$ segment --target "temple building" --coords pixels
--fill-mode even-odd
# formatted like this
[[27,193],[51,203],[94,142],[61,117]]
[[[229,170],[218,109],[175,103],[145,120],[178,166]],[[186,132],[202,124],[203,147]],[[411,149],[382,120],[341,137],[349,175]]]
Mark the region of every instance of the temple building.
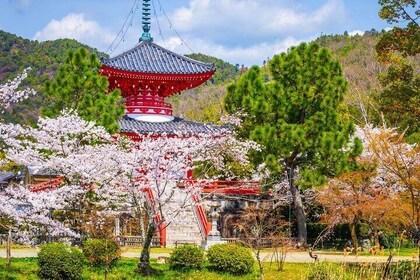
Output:
[[[193,136],[202,133],[216,135],[222,133],[223,129],[218,126],[190,121],[173,116],[171,104],[165,102],[165,98],[178,94],[185,90],[192,89],[204,83],[212,77],[216,69],[213,63],[205,63],[177,54],[154,43],[150,33],[151,23],[151,7],[150,0],[143,0],[142,9],[142,21],[143,33],[138,42],[134,47],[120,54],[110,58],[101,58],[102,66],[100,74],[108,77],[110,90],[120,89],[122,96],[125,100],[126,114],[119,122],[121,133],[136,141],[140,141],[142,134],[153,133],[157,134],[164,133],[168,135],[180,133]],[[199,204],[191,203],[190,208],[183,212],[183,224],[172,223],[164,230],[159,230],[159,235],[156,239],[161,246],[173,247],[180,243],[192,243],[199,244],[208,239],[210,234],[221,235],[217,232],[217,226],[221,231],[228,232],[220,227],[222,223],[217,224],[216,206],[220,208],[220,201],[213,201],[209,203],[213,209],[205,209]],[[128,233],[126,222],[123,215],[116,222],[116,235],[123,237]],[[234,182],[219,182],[219,186],[223,186],[223,192],[229,192],[229,189],[235,189],[237,195],[237,188],[233,188]],[[122,243],[126,245],[134,241],[126,235]],[[242,194],[257,195],[256,188],[249,190]],[[186,180],[192,180],[192,173],[186,175]],[[213,224],[207,220],[208,215],[212,217]],[[229,208],[229,203],[224,201],[225,208]],[[204,192],[215,191],[204,188]],[[240,205],[235,201],[234,205]]]
[[192,133],[217,133],[218,128],[207,125],[184,120],[173,116],[171,104],[165,102],[165,98],[196,87],[206,82],[215,73],[215,66],[211,63],[203,63],[170,51],[154,43],[150,32],[150,0],[143,0],[143,33],[138,43],[132,48],[114,57],[101,59],[102,65],[101,74],[108,77],[111,91],[116,88],[121,90],[122,96],[126,101],[126,115],[120,122],[121,132],[133,137],[138,133],[158,132],[170,134],[176,131]]

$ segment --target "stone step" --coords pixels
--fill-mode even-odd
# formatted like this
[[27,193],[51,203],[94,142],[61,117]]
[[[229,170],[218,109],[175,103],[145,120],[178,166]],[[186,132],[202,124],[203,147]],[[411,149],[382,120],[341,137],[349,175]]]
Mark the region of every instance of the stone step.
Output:
[[[202,238],[197,218],[192,206],[188,206],[183,209],[178,218],[171,222],[171,223],[166,229],[166,241],[168,247],[173,247],[179,244],[188,243],[201,244]],[[183,200],[182,194],[177,193],[171,201],[166,205],[167,209],[176,209],[181,206],[180,203],[184,203],[184,198]],[[192,201],[187,201],[188,204],[192,205]]]

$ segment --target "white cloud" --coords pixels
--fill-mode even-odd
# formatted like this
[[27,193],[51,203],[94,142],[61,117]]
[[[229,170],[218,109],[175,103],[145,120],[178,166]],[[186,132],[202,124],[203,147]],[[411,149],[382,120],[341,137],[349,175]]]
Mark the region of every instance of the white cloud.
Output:
[[350,37],[351,36],[355,36],[358,35],[363,36],[365,32],[360,30],[356,30],[352,31],[348,33]]
[[[270,57],[270,58],[275,54],[287,51],[291,46],[295,46],[302,42],[308,42],[314,39],[314,37],[310,37],[301,40],[290,36],[282,40],[276,41],[269,43],[264,42],[249,46],[235,47],[229,47],[219,44],[212,43],[206,40],[200,39],[191,39],[187,41],[193,50],[215,57],[220,58],[233,64],[239,63],[247,66],[256,65],[262,65],[264,60]],[[170,37],[166,42],[166,48],[167,48],[178,53],[190,53],[191,51],[184,45],[182,43],[180,39],[176,37]],[[163,43],[158,41],[157,43],[161,44]]]
[[250,44],[254,44],[270,37],[272,38],[282,36],[286,37],[291,35],[296,36],[308,36],[320,29],[327,27],[336,26],[339,22],[343,22],[346,17],[345,6],[342,0],[329,0],[323,5],[316,9],[312,10],[307,7],[295,3],[295,1],[275,0],[268,0],[264,1],[258,0],[190,0],[189,6],[178,9],[170,16],[175,29],[182,33],[186,33],[193,36],[199,37],[204,35],[209,39],[220,44],[233,46],[244,45],[247,40]]
[[105,50],[113,40],[115,36],[113,33],[108,30],[101,27],[97,22],[86,19],[84,14],[77,14],[71,13],[59,20],[53,19],[40,31],[36,32],[34,39],[42,41],[49,40],[53,40],[61,38],[67,38],[74,39],[102,50]]
[[[254,64],[261,65],[263,61],[277,53],[287,50],[290,46],[295,45],[303,41],[309,41],[316,38],[320,29],[327,33],[333,33],[335,28],[346,18],[345,8],[342,0],[325,0],[324,4],[312,9],[308,7],[289,0],[190,0],[188,6],[176,9],[168,15],[172,22],[172,27],[160,12],[160,26],[165,37],[165,42],[160,38],[156,23],[152,23],[152,34],[157,43],[180,54],[191,53],[190,49],[174,33],[174,28],[195,52],[199,52],[217,57],[229,62],[243,64],[249,66]],[[59,38],[72,38],[101,50],[106,51],[115,36],[110,30],[100,26],[97,22],[87,19],[84,14],[70,14],[58,20],[52,20],[40,31],[35,34],[34,39],[41,40],[51,40]],[[111,55],[115,55],[135,45],[141,33],[140,28],[131,28],[125,36],[125,39]]]
[[[234,64],[238,63],[250,66],[254,64],[262,65],[263,61],[277,53],[285,51],[293,45],[313,40],[319,35],[318,31],[327,29],[322,26],[336,26],[336,23],[345,19],[345,12],[343,0],[328,0],[317,9],[311,10],[301,5],[297,5],[295,1],[281,0],[190,0],[188,7],[178,8],[172,14],[168,14],[173,26],[171,26],[163,16],[159,18],[160,26],[165,37],[165,41],[159,36],[156,23],[152,23],[152,34],[156,43],[180,54],[187,54],[192,52],[173,31],[174,27],[193,51],[217,57]],[[115,55],[131,47],[136,43],[139,36],[138,30],[131,29],[126,35],[126,39],[112,55]]]

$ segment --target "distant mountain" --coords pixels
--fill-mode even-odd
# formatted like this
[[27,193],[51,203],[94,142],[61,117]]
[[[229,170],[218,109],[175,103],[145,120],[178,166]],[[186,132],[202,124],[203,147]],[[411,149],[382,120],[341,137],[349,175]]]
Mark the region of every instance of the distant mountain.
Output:
[[[95,49],[74,40],[64,39],[42,42],[28,40],[0,30],[0,84],[13,77],[29,65],[32,69],[24,84],[37,90],[39,94],[35,97],[14,106],[0,117],[9,121],[25,123],[33,122],[39,114],[39,108],[44,101],[43,88],[45,81],[53,78],[60,64],[64,59],[68,51],[84,47],[101,56],[107,56]],[[349,92],[345,98],[346,108],[342,108],[358,123],[364,119],[360,113],[360,104],[364,105],[368,117],[373,121],[378,120],[378,114],[375,108],[378,95],[382,89],[377,79],[378,75],[385,71],[386,67],[379,64],[375,58],[375,46],[382,33],[372,30],[360,35],[350,36],[346,33],[342,35],[324,35],[314,40],[321,45],[330,49],[334,57],[340,61],[343,66],[346,78],[349,82]],[[222,113],[222,101],[226,91],[226,84],[237,79],[246,69],[238,64],[233,65],[218,58],[200,54],[188,54],[190,58],[204,62],[214,63],[217,68],[216,72],[212,79],[197,89],[172,97],[169,101],[173,104],[174,114],[199,121],[217,121]],[[271,78],[265,63],[262,70],[267,81]]]
[[195,54],[189,54],[185,56],[202,62],[209,63],[213,63],[216,67],[216,71],[211,80],[211,84],[219,84],[234,80],[238,76],[239,70],[239,63],[235,66],[218,58],[199,53]]
[[[357,123],[365,122],[361,113],[360,104],[363,104],[365,111],[371,122],[378,121],[379,115],[377,109],[377,99],[382,88],[378,80],[378,75],[386,70],[386,67],[379,64],[375,58],[375,46],[382,33],[372,30],[360,35],[350,36],[346,33],[342,35],[324,35],[314,40],[321,45],[328,48],[332,53],[334,58],[340,61],[343,67],[345,75],[349,83],[349,91],[345,98],[345,108],[342,109]],[[186,117],[201,121],[217,121],[222,113],[222,100],[226,92],[225,86],[222,86],[224,82],[236,79],[245,70],[242,66],[239,70],[238,65],[234,66],[215,58],[199,54],[192,56],[192,58],[208,62],[218,62],[221,68],[226,67],[226,69],[235,69],[235,73],[231,70],[232,75],[227,75],[223,76],[222,83],[216,83],[210,86],[202,87],[187,93],[173,98],[174,112],[178,115],[182,115]],[[270,61],[263,63],[262,72],[267,82],[271,79],[267,64]],[[224,69],[221,73],[226,73]]]
[[366,32],[362,35],[349,36],[346,31],[344,35],[324,35],[314,40],[322,46],[327,47],[332,53],[335,58],[340,61],[344,70],[345,76],[349,83],[349,91],[345,98],[345,103],[350,114],[356,123],[364,123],[364,118],[361,114],[361,109],[360,104],[362,104],[370,122],[376,123],[380,118],[378,110],[377,100],[382,89],[377,76],[386,71],[386,66],[379,64],[376,59],[375,46],[384,31],[380,32],[373,29]]
[[95,49],[71,39],[60,39],[52,41],[39,42],[26,39],[4,31],[0,31],[0,83],[4,83],[9,79],[13,78],[25,68],[30,67],[33,69],[28,73],[28,78],[24,80],[23,85],[36,89],[38,93],[35,97],[15,105],[0,116],[7,121],[26,123],[30,123],[34,121],[39,114],[39,108],[44,99],[43,92],[43,86],[46,81],[54,77],[59,66],[64,60],[68,51],[84,47],[101,56],[107,56]]

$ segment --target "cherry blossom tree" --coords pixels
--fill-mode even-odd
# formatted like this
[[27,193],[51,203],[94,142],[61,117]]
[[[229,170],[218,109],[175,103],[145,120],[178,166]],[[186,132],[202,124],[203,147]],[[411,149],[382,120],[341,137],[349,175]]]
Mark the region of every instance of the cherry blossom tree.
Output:
[[357,134],[362,140],[364,146],[364,150],[363,154],[366,159],[377,164],[377,174],[376,181],[391,188],[395,191],[401,192],[402,197],[409,201],[411,208],[407,213],[412,223],[413,227],[417,230],[420,223],[420,147],[416,144],[408,144],[404,138],[404,134],[399,133],[396,128],[388,128],[384,125],[378,127],[367,125],[362,128],[357,128]]
[[104,128],[95,126],[93,122],[84,121],[73,112],[64,111],[62,115],[55,119],[47,118],[40,118],[36,128],[12,124],[0,124],[0,137],[3,141],[6,159],[22,166],[30,167],[35,170],[48,170],[51,174],[55,174],[61,178],[56,195],[60,195],[65,198],[66,204],[61,210],[65,210],[63,217],[67,219],[66,223],[71,224],[73,228],[83,234],[82,226],[85,221],[81,214],[87,213],[86,209],[95,204],[103,208],[103,204],[112,204],[119,195],[114,195],[115,189],[107,186],[117,185],[124,177],[119,175],[124,172],[124,150],[119,141],[106,132]]
[[[0,192],[2,226],[9,230],[9,244],[12,231],[23,237],[29,237],[38,226],[48,225],[48,234],[52,236],[60,232],[67,235],[73,231],[64,230],[63,224],[70,225],[72,221],[68,219],[61,224],[51,219],[53,209],[68,210],[84,210],[91,194],[90,188],[110,182],[117,175],[109,172],[118,172],[117,165],[112,157],[119,146],[109,144],[111,136],[107,134],[103,128],[96,127],[93,123],[85,122],[74,113],[64,112],[62,116],[56,119],[41,118],[36,128],[11,124],[0,124],[0,136],[3,145],[2,150],[4,152],[6,161],[11,161],[18,165],[31,167],[41,170],[48,170],[54,174],[60,175],[60,184],[53,190],[45,190],[41,192],[36,192],[29,186],[16,186],[12,185]],[[101,197],[94,197],[100,202],[105,201],[112,203],[112,194],[104,191],[100,193]],[[22,228],[28,229],[29,225],[31,230],[22,231]]]
[[[131,168],[130,175],[132,182],[126,187],[122,188],[122,192],[126,192],[132,205],[140,209],[143,201],[147,201],[147,208],[139,210],[147,216],[148,224],[145,231],[146,232],[141,255],[137,270],[141,274],[148,275],[153,272],[149,262],[151,241],[156,230],[163,230],[170,224],[175,221],[179,223],[183,216],[183,211],[192,206],[196,202],[195,198],[200,196],[200,182],[189,180],[187,174],[191,174],[194,169],[207,170],[218,170],[223,172],[200,173],[207,183],[220,177],[229,178],[235,175],[225,158],[233,159],[244,167],[249,164],[247,155],[250,149],[259,149],[255,143],[238,141],[230,131],[226,130],[217,135],[191,135],[180,133],[173,135],[152,134],[143,136],[141,141],[134,143],[134,147],[131,151]],[[209,165],[213,168],[202,167]]]
[[[79,215],[77,219],[66,212],[62,217],[87,223],[86,219],[80,219],[83,213],[95,211],[106,212],[130,208],[134,208],[140,213],[137,217],[141,221],[145,215],[148,221],[139,268],[139,272],[150,275],[151,269],[149,260],[151,240],[156,230],[168,226],[172,221],[181,217],[185,207],[194,203],[194,198],[200,191],[192,181],[187,180],[186,174],[191,173],[193,169],[210,170],[207,166],[212,166],[211,170],[222,170],[203,177],[208,181],[219,177],[230,178],[234,172],[227,163],[226,158],[233,159],[239,164],[244,166],[249,164],[247,156],[249,150],[259,148],[254,142],[239,142],[229,130],[221,131],[219,135],[193,135],[180,133],[173,135],[143,135],[140,141],[134,142],[124,137],[107,133],[104,128],[96,126],[93,122],[84,121],[74,112],[65,111],[56,119],[40,118],[36,128],[10,124],[0,124],[0,136],[5,146],[6,159],[24,166],[30,166],[39,170],[48,170],[60,176],[60,183],[55,186],[54,195],[62,197],[65,203],[60,206],[60,210],[77,209]],[[74,224],[72,228],[82,233]],[[175,199],[179,201],[175,203],[167,203]],[[66,221],[67,225],[72,221]]]
[[326,210],[322,218],[330,224],[339,222],[349,224],[352,241],[354,248],[358,248],[358,239],[356,231],[356,227],[358,223],[363,222],[368,223],[371,227],[376,241],[381,227],[391,228],[394,229],[409,224],[409,220],[401,214],[402,204],[397,193],[390,188],[375,181],[375,174],[371,172],[361,171],[353,171],[355,172],[346,173],[335,179],[330,180],[327,186],[317,193],[318,201],[323,205]]
[[0,192],[0,226],[8,231],[7,244],[6,248],[7,254],[7,260],[6,265],[10,267],[11,261],[11,246],[12,234],[15,239],[22,242],[29,241],[29,239],[36,232],[41,232],[45,235],[52,236],[73,236],[77,237],[77,234],[70,230],[61,223],[51,218],[51,209],[63,204],[62,197],[51,193],[36,193],[32,192],[26,187],[18,185],[16,186],[10,186]]
[[27,77],[27,72],[32,68],[26,68],[23,72],[14,79],[9,81],[4,84],[0,84],[0,110],[6,109],[12,104],[26,99],[30,96],[36,94],[35,90],[27,88],[22,90],[18,90],[19,87],[23,80]]
[[317,199],[326,207],[326,212],[323,218],[328,221],[337,221],[349,223],[354,246],[357,246],[356,225],[360,222],[368,223],[371,227],[376,241],[379,230],[383,226],[393,228],[412,225],[414,230],[418,230],[419,203],[420,193],[420,151],[417,145],[410,145],[405,142],[402,134],[398,133],[396,129],[391,129],[384,126],[378,128],[368,124],[363,127],[357,127],[356,135],[362,142],[364,148],[362,153],[357,159],[358,164],[362,167],[362,170],[350,172],[329,181],[328,185],[317,193]]

